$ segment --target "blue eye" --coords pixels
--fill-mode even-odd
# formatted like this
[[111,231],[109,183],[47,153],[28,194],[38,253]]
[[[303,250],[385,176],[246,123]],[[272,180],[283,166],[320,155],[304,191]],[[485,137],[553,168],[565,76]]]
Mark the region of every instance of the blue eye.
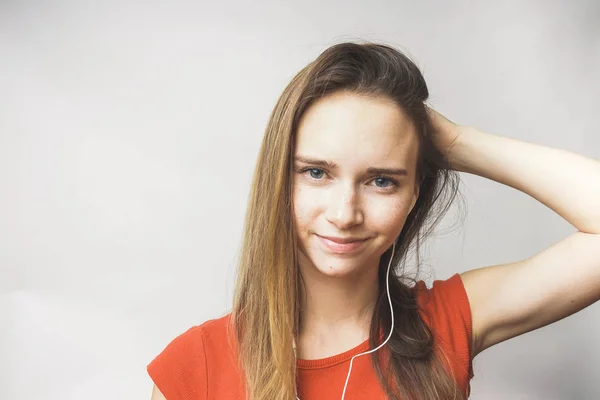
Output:
[[377,187],[383,188],[387,188],[392,186],[396,186],[396,183],[392,180],[388,178],[383,177],[379,177],[374,179],[375,182]]
[[309,172],[309,175],[314,179],[319,179],[323,177],[324,173],[324,171],[319,169],[314,168],[310,168],[310,169],[305,170],[305,172]]

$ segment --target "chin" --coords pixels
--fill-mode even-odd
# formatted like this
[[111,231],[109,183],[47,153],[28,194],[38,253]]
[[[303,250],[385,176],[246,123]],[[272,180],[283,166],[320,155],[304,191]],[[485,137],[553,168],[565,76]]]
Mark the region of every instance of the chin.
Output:
[[357,265],[356,263],[340,260],[322,260],[319,262],[314,264],[317,270],[321,273],[328,276],[335,277],[340,277],[355,273],[361,269],[361,265]]
[[369,260],[362,255],[353,256],[351,257],[347,255],[325,254],[318,252],[318,254],[303,254],[302,260],[306,263],[307,266],[312,266],[320,273],[329,277],[342,277],[352,275],[363,272],[365,268],[368,268]]

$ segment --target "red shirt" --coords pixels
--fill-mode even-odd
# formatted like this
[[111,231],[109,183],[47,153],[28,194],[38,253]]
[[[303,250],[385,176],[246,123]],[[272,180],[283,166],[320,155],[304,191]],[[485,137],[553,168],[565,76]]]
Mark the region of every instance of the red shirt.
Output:
[[[147,371],[167,400],[223,400],[244,399],[243,378],[237,366],[235,350],[226,339],[230,313],[218,319],[214,319],[193,327],[177,337],[148,365]],[[430,289],[420,280],[415,287],[423,318],[439,342],[453,369],[459,390],[466,393],[470,391],[469,381],[473,376],[470,347],[472,332],[470,305],[460,275],[456,274],[449,279],[435,281]],[[341,398],[351,359],[355,355],[369,350],[368,340],[354,348],[338,355],[316,360],[297,360],[299,395],[300,400],[332,399]],[[345,400],[364,399],[386,399],[370,360],[371,355],[367,354],[354,359],[350,378],[346,392]]]

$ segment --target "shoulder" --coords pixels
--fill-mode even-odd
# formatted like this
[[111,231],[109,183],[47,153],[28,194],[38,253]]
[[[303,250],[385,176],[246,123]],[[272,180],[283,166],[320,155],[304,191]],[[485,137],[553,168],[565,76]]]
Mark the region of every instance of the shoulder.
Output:
[[468,387],[468,381],[473,377],[472,362],[472,320],[470,304],[461,276],[457,273],[444,280],[434,280],[431,287],[427,287],[424,281],[418,281],[414,288],[417,302],[422,318],[430,328],[438,345],[439,350],[443,352],[444,358],[449,357],[455,373],[458,373],[457,379],[461,385]]
[[147,366],[147,371],[157,388],[170,400],[207,399],[209,390],[209,373],[214,373],[213,364],[218,360],[235,359],[231,354],[232,350],[229,338],[229,331],[230,313],[217,319],[211,319],[199,325],[191,327],[171,340],[167,345]]
[[434,280],[430,288],[427,287],[424,281],[418,281],[414,288],[418,305],[424,312],[427,322],[438,325],[442,324],[446,325],[459,323],[463,324],[466,330],[471,330],[471,311],[468,296],[462,280],[461,275],[457,273],[445,280]]

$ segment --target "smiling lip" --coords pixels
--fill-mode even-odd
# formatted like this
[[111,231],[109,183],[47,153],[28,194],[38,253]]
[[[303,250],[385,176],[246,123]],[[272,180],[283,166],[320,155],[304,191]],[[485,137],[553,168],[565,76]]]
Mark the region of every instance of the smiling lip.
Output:
[[349,253],[354,251],[362,246],[369,238],[347,238],[329,237],[316,235],[320,241],[329,251],[340,254],[345,253]]

